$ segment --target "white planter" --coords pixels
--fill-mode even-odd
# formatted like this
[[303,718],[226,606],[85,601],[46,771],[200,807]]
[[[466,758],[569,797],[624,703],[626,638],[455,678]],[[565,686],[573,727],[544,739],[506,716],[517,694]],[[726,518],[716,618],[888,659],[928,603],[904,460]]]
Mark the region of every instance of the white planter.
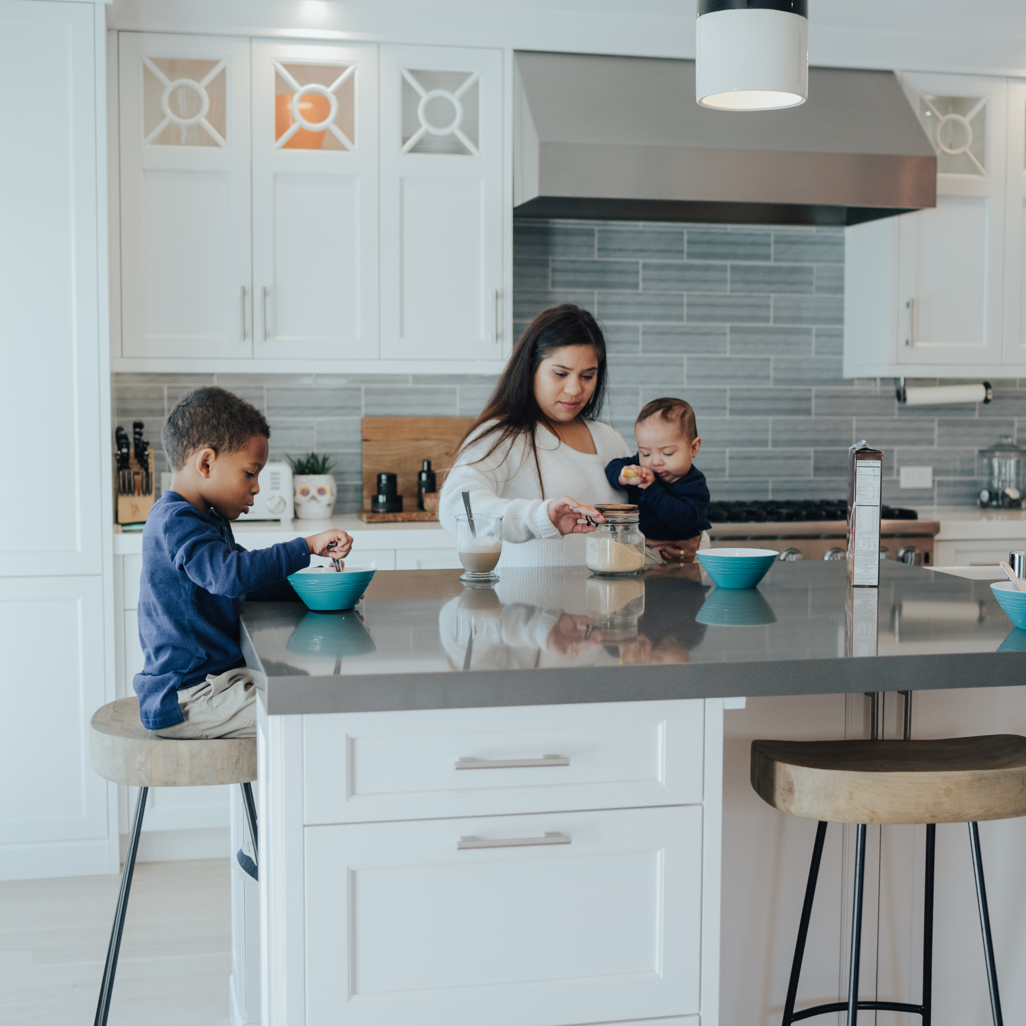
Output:
[[298,475],[294,477],[294,504],[297,518],[308,520],[322,520],[331,518],[337,494],[337,487],[334,477],[328,473],[324,475]]

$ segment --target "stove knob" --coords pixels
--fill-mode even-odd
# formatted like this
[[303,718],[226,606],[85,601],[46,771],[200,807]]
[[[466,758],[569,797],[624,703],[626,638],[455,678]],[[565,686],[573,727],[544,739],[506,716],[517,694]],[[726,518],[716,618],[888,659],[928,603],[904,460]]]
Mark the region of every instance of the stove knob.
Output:
[[803,559],[803,556],[800,550],[796,548],[790,547],[783,551],[779,557],[779,561],[798,561]]
[[285,511],[287,504],[285,499],[280,495],[271,495],[267,501],[267,508],[270,513],[277,515]]
[[844,548],[834,546],[827,550],[823,558],[826,561],[838,561],[846,559],[846,552]]
[[898,561],[911,565],[922,565],[922,554],[912,545],[900,548],[898,554]]

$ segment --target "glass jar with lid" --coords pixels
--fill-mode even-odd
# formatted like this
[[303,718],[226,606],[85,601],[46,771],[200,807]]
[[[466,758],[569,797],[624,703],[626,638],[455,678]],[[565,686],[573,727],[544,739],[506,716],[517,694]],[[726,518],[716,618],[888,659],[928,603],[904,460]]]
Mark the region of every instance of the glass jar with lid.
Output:
[[1022,506],[1024,459],[1026,451],[1014,443],[1011,435],[1004,435],[996,445],[979,451],[978,475],[985,484],[979,494],[979,504],[983,507],[994,507],[1017,508]]
[[596,575],[618,577],[638,575],[645,569],[645,539],[639,528],[639,510],[637,505],[627,504],[608,504],[595,506],[605,519],[605,523],[599,524],[594,531],[586,536],[585,563]]

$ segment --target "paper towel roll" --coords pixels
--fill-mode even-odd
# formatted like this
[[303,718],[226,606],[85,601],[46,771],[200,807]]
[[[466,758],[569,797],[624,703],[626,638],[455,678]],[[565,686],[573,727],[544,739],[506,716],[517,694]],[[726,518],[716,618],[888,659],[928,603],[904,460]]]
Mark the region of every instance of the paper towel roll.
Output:
[[987,398],[988,390],[983,383],[925,387],[906,387],[904,391],[905,395],[905,404],[909,406],[918,406],[942,404],[971,403],[977,403],[984,402]]

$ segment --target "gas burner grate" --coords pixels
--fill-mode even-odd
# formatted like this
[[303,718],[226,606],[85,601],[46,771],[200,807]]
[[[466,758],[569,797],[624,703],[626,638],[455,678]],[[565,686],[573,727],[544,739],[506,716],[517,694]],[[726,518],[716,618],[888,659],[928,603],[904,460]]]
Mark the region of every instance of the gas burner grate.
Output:
[[[840,500],[792,500],[714,501],[709,505],[708,516],[711,523],[744,522],[759,522],[844,521],[847,517],[847,502]],[[916,510],[881,506],[881,519],[898,520],[917,520],[918,516]]]

